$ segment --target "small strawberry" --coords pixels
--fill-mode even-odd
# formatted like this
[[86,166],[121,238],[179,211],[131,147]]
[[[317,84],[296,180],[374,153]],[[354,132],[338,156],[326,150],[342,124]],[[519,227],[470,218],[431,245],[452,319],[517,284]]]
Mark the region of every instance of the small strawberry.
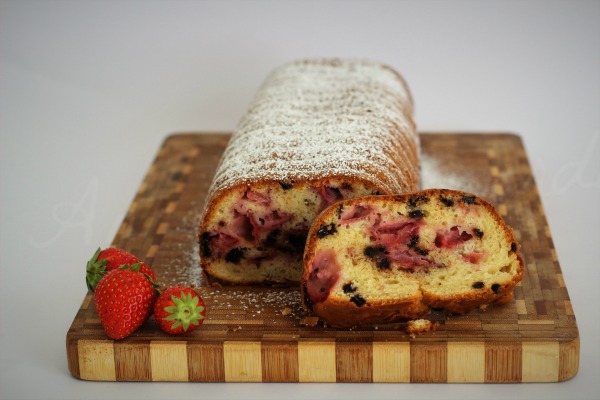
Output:
[[191,288],[179,286],[168,289],[160,295],[154,306],[154,316],[160,328],[167,333],[176,335],[190,332],[199,327],[204,321],[206,313],[206,307],[201,297]]
[[109,272],[99,282],[94,293],[94,299],[98,316],[107,335],[113,339],[121,339],[131,334],[143,324],[151,314],[157,295],[154,283],[145,275],[136,271],[136,265],[129,267],[122,267]]
[[124,265],[129,266],[139,263],[139,272],[143,274],[147,274],[154,283],[157,279],[154,271],[137,257],[130,253],[118,248],[109,248],[102,250],[98,248],[94,255],[88,262],[86,268],[86,283],[89,289],[93,292],[101,279],[107,273]]

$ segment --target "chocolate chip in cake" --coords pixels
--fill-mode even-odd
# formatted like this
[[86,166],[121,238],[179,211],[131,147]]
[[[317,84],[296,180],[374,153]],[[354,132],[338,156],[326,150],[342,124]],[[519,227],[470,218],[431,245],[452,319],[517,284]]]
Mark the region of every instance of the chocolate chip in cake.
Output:
[[267,237],[263,240],[263,244],[268,247],[273,247],[277,246],[277,240],[279,236],[281,233],[281,231],[277,229],[274,230],[268,233]]
[[500,284],[499,284],[496,283],[491,286],[492,291],[496,294],[498,294],[500,289]]
[[408,201],[408,205],[413,208],[418,206],[419,204],[426,203],[430,200],[429,199],[426,195],[419,195],[421,196],[416,196],[410,197]]
[[386,248],[382,246],[375,247],[367,246],[364,250],[364,255],[375,261],[376,266],[381,269],[389,269],[391,264],[389,259],[384,254],[388,254]]
[[364,251],[365,255],[370,258],[374,258],[380,255],[385,253],[386,250],[385,247],[377,247],[367,246]]
[[278,181],[283,190],[288,190],[292,188],[293,187],[292,183],[288,182]]
[[337,232],[337,231],[336,227],[334,223],[332,223],[325,225],[321,225],[317,232],[317,237],[319,238],[323,238],[329,235],[331,235]]
[[408,247],[410,248],[414,246],[418,243],[419,239],[419,235],[413,235],[410,240],[407,244]]
[[209,232],[203,232],[201,236],[200,244],[202,256],[206,257],[210,257],[212,254],[210,247],[211,236]]
[[352,283],[346,283],[342,288],[343,292],[348,294],[349,293],[354,293],[356,290]]
[[423,218],[424,216],[424,212],[421,210],[417,209],[409,212],[409,214],[408,214],[410,218]]
[[376,266],[381,269],[389,269],[390,267],[390,263],[389,259],[385,258],[381,258],[376,262]]
[[467,204],[476,204],[476,201],[475,196],[463,196],[462,201],[466,203]]
[[341,204],[337,207],[336,214],[338,218],[339,219],[340,219],[344,208]]
[[473,288],[476,289],[480,289],[485,287],[483,286],[485,286],[483,282],[479,281],[478,282],[474,282],[472,285]]
[[224,227],[226,225],[224,221],[220,220],[222,221],[219,221],[218,225],[221,227]]
[[290,233],[288,236],[287,241],[290,245],[292,252],[296,254],[304,251],[305,243],[306,239],[306,235],[300,234]]
[[514,242],[512,242],[511,245],[511,251],[515,252],[517,249],[517,244]]
[[429,253],[429,251],[415,246],[414,249],[414,251],[418,254],[422,256],[427,256]]
[[480,229],[476,228],[475,229],[474,227],[473,232],[478,238],[482,238],[484,234]]
[[449,207],[453,206],[454,204],[454,200],[449,198],[446,198],[442,196],[440,196],[439,200],[445,205]]
[[239,248],[235,248],[231,250],[225,255],[225,260],[232,263],[237,264],[238,264],[243,257],[243,251]]
[[358,294],[353,295],[350,300],[351,301],[357,305],[359,307],[361,307],[365,305],[366,304],[366,300],[361,296]]

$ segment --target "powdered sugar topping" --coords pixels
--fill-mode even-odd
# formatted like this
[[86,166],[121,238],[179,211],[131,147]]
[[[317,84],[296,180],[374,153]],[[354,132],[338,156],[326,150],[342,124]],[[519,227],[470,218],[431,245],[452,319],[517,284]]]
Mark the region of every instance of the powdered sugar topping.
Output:
[[219,165],[211,189],[212,193],[240,183],[250,183],[267,179],[285,181],[293,179],[313,180],[340,175],[368,179],[396,193],[415,188],[418,183],[418,162],[417,158],[418,138],[412,118],[412,105],[409,93],[400,76],[388,67],[373,62],[335,59],[297,61],[278,68],[270,75],[258,92],[247,113],[243,116]]

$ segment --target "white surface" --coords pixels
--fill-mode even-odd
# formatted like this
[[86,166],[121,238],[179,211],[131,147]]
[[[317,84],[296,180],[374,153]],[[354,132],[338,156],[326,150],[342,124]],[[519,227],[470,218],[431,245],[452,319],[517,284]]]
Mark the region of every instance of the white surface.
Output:
[[[8,399],[135,398],[343,398],[525,398],[529,399],[600,398],[599,230],[600,168],[600,5],[599,1],[457,2],[264,2],[242,1],[208,2],[57,2],[4,2],[0,3],[0,232],[0,397]],[[69,376],[66,363],[65,334],[86,292],[83,277],[84,262],[98,245],[108,246],[162,140],[169,132],[231,130],[269,70],[287,60],[309,56],[360,56],[386,62],[402,72],[414,92],[419,130],[513,131],[522,134],[537,181],[581,331],[581,368],[575,379],[559,384],[476,385],[274,384],[170,384],[81,382]]]

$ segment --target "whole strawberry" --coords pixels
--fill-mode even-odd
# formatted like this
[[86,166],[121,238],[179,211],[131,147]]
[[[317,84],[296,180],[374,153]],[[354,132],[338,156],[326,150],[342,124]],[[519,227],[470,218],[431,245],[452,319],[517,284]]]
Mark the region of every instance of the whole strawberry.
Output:
[[160,328],[167,333],[177,335],[191,332],[202,324],[206,315],[206,307],[201,297],[192,288],[179,286],[168,289],[160,295],[154,306],[154,316]]
[[122,266],[130,266],[135,264],[139,264],[139,272],[143,274],[147,274],[154,283],[156,280],[156,276],[153,270],[139,259],[139,258],[128,252],[117,248],[109,248],[102,250],[99,247],[91,259],[88,262],[86,268],[86,283],[89,289],[93,292],[101,279],[105,274]]
[[151,314],[157,295],[154,283],[149,280],[146,275],[135,271],[135,265],[129,268],[125,267],[116,269],[106,274],[99,282],[94,293],[94,299],[98,316],[107,335],[113,339],[121,339],[131,334],[143,324]]

